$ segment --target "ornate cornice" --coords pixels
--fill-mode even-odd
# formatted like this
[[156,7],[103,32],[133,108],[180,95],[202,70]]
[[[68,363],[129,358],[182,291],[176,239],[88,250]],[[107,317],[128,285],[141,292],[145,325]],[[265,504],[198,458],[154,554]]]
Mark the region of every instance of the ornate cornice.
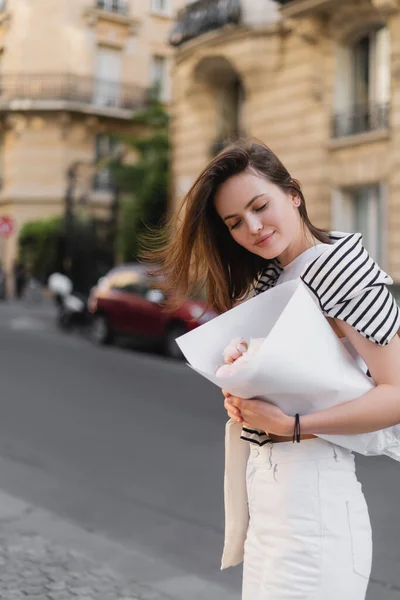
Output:
[[127,27],[129,34],[136,34],[140,24],[139,20],[131,16],[107,11],[106,11],[92,7],[85,9],[83,15],[87,25],[90,27],[95,27],[100,20],[106,21],[120,25],[124,25]]

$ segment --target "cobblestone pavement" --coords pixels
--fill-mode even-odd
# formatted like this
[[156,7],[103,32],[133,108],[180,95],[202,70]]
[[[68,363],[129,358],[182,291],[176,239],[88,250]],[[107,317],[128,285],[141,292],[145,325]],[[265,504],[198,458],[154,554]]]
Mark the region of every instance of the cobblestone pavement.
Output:
[[160,594],[154,590],[124,579],[107,567],[97,564],[83,555],[75,551],[67,550],[52,543],[38,535],[0,534],[0,598],[6,600],[167,600],[166,596]]

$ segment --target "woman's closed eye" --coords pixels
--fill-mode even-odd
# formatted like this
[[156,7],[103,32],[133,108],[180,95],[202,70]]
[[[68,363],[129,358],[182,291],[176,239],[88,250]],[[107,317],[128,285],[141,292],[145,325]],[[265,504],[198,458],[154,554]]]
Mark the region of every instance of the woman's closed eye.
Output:
[[[261,206],[253,209],[255,213],[256,212],[261,212],[267,208],[268,204],[269,203],[266,203]],[[230,227],[230,230],[232,230],[238,227],[242,222],[240,219],[239,221],[234,224]]]
[[236,229],[234,228],[238,227],[239,224],[240,226],[241,221],[238,221],[238,222],[231,226],[230,229],[231,230]]

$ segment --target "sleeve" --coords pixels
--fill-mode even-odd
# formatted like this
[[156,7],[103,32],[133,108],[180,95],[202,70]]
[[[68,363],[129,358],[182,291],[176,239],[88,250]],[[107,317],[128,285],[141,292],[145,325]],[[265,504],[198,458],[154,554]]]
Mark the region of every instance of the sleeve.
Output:
[[394,282],[374,261],[363,246],[361,234],[352,234],[339,241],[310,264],[301,275],[302,280],[317,298],[322,311],[325,316],[345,321],[365,337],[375,343],[383,346],[389,343],[399,330],[400,326],[400,311],[395,299],[387,287]]

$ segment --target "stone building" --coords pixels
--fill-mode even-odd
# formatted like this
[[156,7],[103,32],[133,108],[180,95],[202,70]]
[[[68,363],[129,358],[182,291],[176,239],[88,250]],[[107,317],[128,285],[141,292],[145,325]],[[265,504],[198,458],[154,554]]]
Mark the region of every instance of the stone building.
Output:
[[0,216],[12,216],[16,223],[16,233],[1,245],[2,260],[9,271],[16,254],[18,231],[26,221],[60,214],[65,211],[64,201],[67,183],[67,171],[75,164],[81,185],[85,187],[90,209],[101,217],[107,218],[112,200],[109,174],[106,169],[94,176],[89,167],[93,161],[112,152],[111,133],[128,131],[133,112],[145,105],[147,89],[159,81],[162,97],[168,106],[170,100],[169,77],[171,48],[168,41],[174,15],[185,0],[5,0],[0,1]]
[[268,143],[287,165],[292,175],[302,182],[311,217],[316,224],[332,229],[362,232],[369,251],[400,285],[400,29],[400,2],[396,0],[260,0],[198,0],[181,11],[171,35],[171,42],[175,47],[173,145],[174,201],[178,204],[207,160],[231,137],[239,134],[258,137]]

